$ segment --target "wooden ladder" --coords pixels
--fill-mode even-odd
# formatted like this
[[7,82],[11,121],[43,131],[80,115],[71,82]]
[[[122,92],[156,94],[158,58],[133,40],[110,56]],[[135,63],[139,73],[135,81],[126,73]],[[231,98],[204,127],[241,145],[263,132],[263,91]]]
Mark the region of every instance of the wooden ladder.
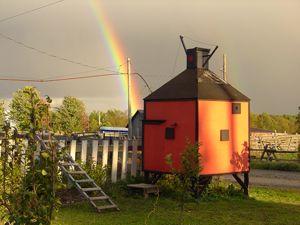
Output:
[[[74,161],[72,157],[68,154],[66,154],[63,162],[59,162],[59,166],[64,175],[71,181],[73,182],[76,188],[84,198],[88,200],[91,205],[95,208],[97,212],[101,212],[105,210],[110,209],[120,210],[118,207],[111,199],[95,182],[82,168],[79,164]],[[41,144],[42,148],[48,148],[50,147],[46,144],[50,144],[48,140],[42,140],[38,135],[37,137]],[[57,148],[60,148],[59,144]]]
[[[109,196],[105,194],[105,193],[95,182],[82,168],[81,166],[72,159],[70,155],[67,155],[64,162],[60,162],[59,165],[60,168],[66,177],[71,180],[74,184],[76,188],[89,202],[97,211],[98,212],[100,212],[107,209],[114,209],[119,211],[119,209],[115,203],[111,200]],[[76,178],[76,176],[80,176],[80,178]],[[100,206],[99,203],[103,203]]]

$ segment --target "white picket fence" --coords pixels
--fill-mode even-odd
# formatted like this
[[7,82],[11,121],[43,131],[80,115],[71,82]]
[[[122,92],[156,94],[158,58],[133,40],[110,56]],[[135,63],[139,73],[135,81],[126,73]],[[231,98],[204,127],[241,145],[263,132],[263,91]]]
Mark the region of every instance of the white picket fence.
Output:
[[[126,175],[137,176],[137,172],[141,173],[141,159],[140,161],[141,154],[138,150],[138,145],[139,141],[135,140],[129,141],[125,139],[121,140],[117,139],[112,140],[94,139],[85,139],[81,140],[71,140],[69,145],[66,145],[66,140],[60,140],[59,142],[62,147],[67,147],[69,151],[71,157],[75,160],[79,160],[83,163],[85,163],[89,160],[94,163],[99,164],[105,167],[107,166],[111,168],[111,180],[113,183],[120,179],[124,179],[128,176]],[[128,171],[129,166],[130,170]]]

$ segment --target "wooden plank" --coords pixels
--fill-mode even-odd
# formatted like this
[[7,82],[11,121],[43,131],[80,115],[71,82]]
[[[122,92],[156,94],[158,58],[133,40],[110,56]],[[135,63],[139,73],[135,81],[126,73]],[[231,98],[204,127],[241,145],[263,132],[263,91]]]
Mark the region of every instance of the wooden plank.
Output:
[[77,143],[76,145],[76,140],[72,140],[71,143],[70,151],[70,155],[75,162],[76,159],[76,149]]
[[112,170],[111,177],[112,183],[118,182],[117,181],[117,174],[118,158],[119,142],[119,140],[114,140],[113,143],[113,153]]
[[93,140],[92,145],[92,158],[93,162],[97,164],[98,154],[98,140]]
[[121,178],[122,180],[126,179],[127,173],[127,169],[128,153],[128,140],[124,140],[123,144],[123,148],[122,163],[122,167]]
[[82,146],[81,157],[81,161],[82,163],[86,163],[87,159],[87,140],[82,140]]
[[132,140],[132,153],[131,168],[131,176],[136,177],[137,171],[137,155],[138,141],[136,140]]
[[102,160],[102,166],[105,167],[107,166],[108,160],[108,155],[109,141],[107,140],[103,140],[103,145]]

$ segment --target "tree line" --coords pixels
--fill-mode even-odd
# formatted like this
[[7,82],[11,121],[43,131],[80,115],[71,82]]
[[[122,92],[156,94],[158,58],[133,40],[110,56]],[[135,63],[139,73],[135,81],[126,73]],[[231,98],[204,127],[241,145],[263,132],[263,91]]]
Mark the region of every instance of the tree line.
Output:
[[[127,124],[127,112],[116,109],[110,109],[105,112],[99,111],[93,111],[89,114],[87,113],[85,105],[80,99],[70,96],[65,96],[60,107],[50,107],[50,116],[46,117],[43,115],[36,109],[36,115],[43,124],[50,124],[56,134],[57,133],[66,134],[86,132],[94,132],[99,130],[100,126],[114,126],[125,127]],[[44,105],[48,100],[51,105],[51,99],[47,96],[42,96],[39,90],[34,87],[27,86],[22,89],[17,90],[13,95],[13,97],[9,105],[8,113],[5,113],[4,102],[0,100],[0,125],[3,125],[5,118],[12,122],[20,131],[28,131],[30,122],[31,124],[30,106],[32,101],[37,105]]]
[[[81,100],[71,96],[65,96],[60,107],[51,108],[50,113],[50,121],[43,121],[46,120],[42,115],[39,119],[45,123],[50,123],[54,132],[68,134],[79,132],[93,132],[98,131],[100,126],[125,127],[128,120],[126,111],[122,111],[117,109],[112,109],[105,112],[95,110],[88,114],[85,105]],[[19,130],[23,131],[27,131],[26,128],[30,122],[30,117],[28,108],[30,105],[30,100],[41,105],[45,103],[49,98],[48,96],[42,97],[41,92],[34,87],[27,86],[22,89],[17,90],[13,95],[12,100],[9,105],[9,112],[6,116],[16,125]],[[280,132],[295,133],[300,133],[300,106],[298,115],[273,115],[266,113],[259,114],[251,113],[250,118],[252,128],[258,128]],[[4,102],[0,100],[0,125],[3,124],[5,116]]]
[[259,114],[251,113],[250,118],[250,126],[253,128],[257,128],[274,131],[281,133],[282,132],[286,132],[292,134],[296,133],[300,133],[300,110],[298,114],[299,115],[273,115],[266,113]]

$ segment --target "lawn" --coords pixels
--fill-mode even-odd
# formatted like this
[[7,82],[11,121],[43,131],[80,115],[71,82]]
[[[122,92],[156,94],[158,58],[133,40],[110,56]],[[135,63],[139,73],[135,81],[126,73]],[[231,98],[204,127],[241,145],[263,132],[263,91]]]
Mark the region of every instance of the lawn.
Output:
[[[250,199],[244,199],[240,197],[208,199],[199,203],[191,202],[186,205],[186,209],[184,213],[185,224],[189,225],[208,224],[218,224],[227,225],[238,224],[253,224],[257,225],[262,224],[281,224],[285,225],[292,224],[300,224],[300,190],[287,190],[253,187],[250,192]],[[122,211],[118,212],[107,212],[100,214],[95,213],[88,204],[77,204],[70,206],[61,208],[54,223],[56,225],[77,225],[81,224],[94,225],[105,225],[134,224],[138,225],[145,224],[145,219],[149,213],[153,208],[156,198],[152,197],[148,199],[144,199],[138,196],[126,196],[122,195],[114,199]],[[171,198],[164,197],[160,197],[157,208],[146,223],[149,225],[153,224],[164,225],[178,224],[179,218],[179,209],[175,200]]]
[[258,160],[254,161],[254,159],[251,163],[251,168],[254,169],[274,170],[289,171],[295,171],[300,172],[300,163],[298,162],[278,162],[274,161],[270,162],[266,161],[260,161]]

